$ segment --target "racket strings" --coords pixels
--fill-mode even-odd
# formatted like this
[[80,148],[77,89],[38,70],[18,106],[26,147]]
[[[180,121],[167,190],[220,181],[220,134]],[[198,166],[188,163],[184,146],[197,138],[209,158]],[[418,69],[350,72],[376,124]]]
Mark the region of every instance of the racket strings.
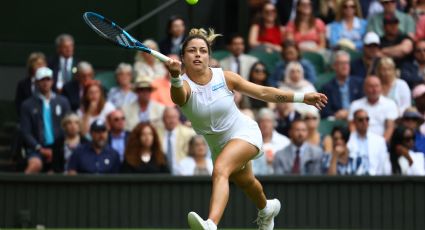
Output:
[[101,32],[108,38],[115,41],[116,42],[123,46],[127,47],[131,45],[128,40],[122,33],[119,29],[107,22],[97,17],[90,17],[89,19],[93,26],[95,27]]

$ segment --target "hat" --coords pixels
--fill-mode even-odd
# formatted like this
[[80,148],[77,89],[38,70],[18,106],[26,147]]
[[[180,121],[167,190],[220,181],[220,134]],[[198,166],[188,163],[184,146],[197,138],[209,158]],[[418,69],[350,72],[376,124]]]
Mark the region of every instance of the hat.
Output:
[[338,40],[338,46],[342,48],[350,49],[351,50],[356,50],[355,44],[350,40],[346,38],[345,38]]
[[152,85],[152,79],[150,77],[144,76],[140,76],[140,78],[139,76],[134,84],[134,89],[145,88],[153,88]]
[[90,131],[92,132],[107,131],[107,128],[104,120],[100,119],[95,120],[93,123],[92,123],[90,127]]
[[374,32],[369,32],[365,35],[364,40],[364,45],[368,45],[375,44],[380,45],[380,39],[378,35]]
[[413,90],[412,94],[413,98],[417,98],[423,95],[424,93],[425,95],[425,84],[420,84],[416,86]]
[[409,109],[405,109],[407,110],[403,113],[402,118],[403,119],[410,119],[421,120],[423,121],[424,119],[418,111]]
[[384,25],[389,24],[399,23],[399,19],[397,18],[395,14],[388,14],[390,15],[385,15],[383,19],[383,23]]
[[53,72],[50,68],[46,67],[42,67],[38,68],[36,72],[35,77],[36,80],[40,80],[46,78],[52,78],[53,76]]

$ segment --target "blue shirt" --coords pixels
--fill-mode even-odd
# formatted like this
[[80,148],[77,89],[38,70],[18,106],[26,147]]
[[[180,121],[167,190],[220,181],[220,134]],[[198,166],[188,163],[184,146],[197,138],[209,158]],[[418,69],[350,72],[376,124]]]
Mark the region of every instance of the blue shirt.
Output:
[[116,136],[111,135],[111,147],[118,152],[120,159],[120,160],[122,163],[124,159],[125,143],[126,145],[125,136],[125,132],[122,132],[120,135]]
[[344,83],[343,85],[340,85],[338,81],[339,89],[341,96],[342,108],[345,109],[349,109],[350,105],[349,88],[349,77]]
[[353,27],[350,31],[347,27],[344,21],[337,21],[333,22],[328,25],[330,31],[329,33],[329,37],[328,39],[331,47],[333,47],[337,46],[339,41],[342,39],[347,39],[351,41],[355,44],[357,50],[361,50],[363,47],[363,38],[366,32],[367,25],[367,21],[363,19],[356,17],[355,17],[353,21]]
[[74,170],[80,173],[90,173],[94,174],[113,173],[118,173],[120,169],[120,161],[118,153],[109,146],[105,146],[99,154],[97,154],[92,146],[91,142],[80,146],[76,148],[70,158],[68,165],[68,170]]
[[44,96],[40,95],[40,99],[41,98],[43,102],[42,111],[44,140],[44,145],[52,145],[54,142],[54,133],[52,121],[52,115],[50,103],[50,100],[46,99]]

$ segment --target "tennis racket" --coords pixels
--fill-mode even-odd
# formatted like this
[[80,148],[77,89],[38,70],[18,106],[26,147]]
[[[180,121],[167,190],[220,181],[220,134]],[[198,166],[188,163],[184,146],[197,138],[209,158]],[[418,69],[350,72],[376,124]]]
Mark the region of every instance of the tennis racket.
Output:
[[131,35],[116,24],[103,16],[93,12],[85,12],[83,16],[85,21],[91,29],[95,31],[97,34],[111,42],[121,47],[139,50],[148,53],[152,55],[158,59],[163,62],[167,62],[170,58],[160,53],[145,46],[140,42],[136,39],[131,36]]

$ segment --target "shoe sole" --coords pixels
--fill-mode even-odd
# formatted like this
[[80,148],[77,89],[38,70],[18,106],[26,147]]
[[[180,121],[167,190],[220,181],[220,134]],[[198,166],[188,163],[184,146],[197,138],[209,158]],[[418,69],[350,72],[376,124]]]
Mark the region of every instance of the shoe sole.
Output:
[[204,221],[199,215],[194,212],[190,212],[188,215],[188,223],[190,227],[191,230],[204,230],[204,226],[202,224],[203,220]]

